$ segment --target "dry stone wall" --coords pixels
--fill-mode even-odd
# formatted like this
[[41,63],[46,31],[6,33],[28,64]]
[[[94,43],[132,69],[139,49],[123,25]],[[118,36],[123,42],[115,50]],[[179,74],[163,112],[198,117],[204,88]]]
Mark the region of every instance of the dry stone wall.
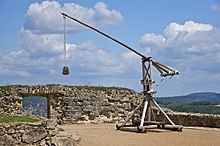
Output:
[[109,90],[109,89],[104,90],[100,90],[82,89],[83,90],[75,91],[72,95],[74,96],[67,96],[63,98],[63,103],[62,110],[64,115],[63,116],[63,121],[69,123],[69,122],[76,123],[85,122],[89,123],[89,122],[93,123],[108,122],[115,122],[124,119],[128,113],[132,111],[133,103],[138,99],[140,95],[133,91],[114,89]]
[[48,101],[48,108],[49,118],[58,119],[62,123],[77,123],[82,122],[89,121],[97,123],[103,122],[113,122],[119,119],[125,118],[125,115],[132,110],[133,105],[139,100],[141,95],[131,90],[119,88],[113,88],[91,87],[80,87],[57,85],[51,85],[39,86],[41,85],[34,86],[18,85],[13,86],[8,86],[6,92],[0,87],[0,103],[4,103],[0,107],[0,113],[13,114],[22,114],[22,101],[24,97],[29,96],[42,96],[47,97]]
[[[186,113],[172,112],[168,112],[167,115],[171,118],[173,122],[180,125],[189,126],[209,127],[211,127],[220,128],[220,115],[205,114],[193,113]],[[161,121],[166,121],[166,120],[161,114],[157,116],[157,119]]]
[[[100,123],[107,122],[111,123],[120,122],[124,120],[131,112],[135,108],[142,98],[142,95],[131,90],[120,88],[114,88],[92,87],[81,87],[58,85],[48,85],[40,86],[42,85],[32,86],[19,85],[15,86],[10,86],[3,90],[3,88],[0,88],[0,113],[17,114],[22,114],[22,99],[26,96],[42,96],[47,97],[48,101],[48,106],[49,118],[56,119],[61,123]],[[179,113],[173,112],[170,110],[165,110],[174,122],[174,123],[189,126],[220,127],[220,115],[209,115],[199,114]],[[154,119],[157,120],[162,121],[165,119],[159,111],[155,109],[154,112]]]
[[0,146],[29,146],[76,146],[80,143],[80,138],[77,133],[73,134],[69,134],[65,132],[64,131],[64,130],[57,127],[57,123],[56,120],[46,120],[48,121],[43,121],[35,123],[14,123],[0,124]]

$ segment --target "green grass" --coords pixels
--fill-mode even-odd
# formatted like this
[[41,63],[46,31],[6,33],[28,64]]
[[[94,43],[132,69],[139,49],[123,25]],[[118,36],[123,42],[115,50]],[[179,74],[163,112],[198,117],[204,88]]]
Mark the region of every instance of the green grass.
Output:
[[11,90],[11,86],[0,86],[0,97],[1,97],[7,93],[5,92],[10,92]]
[[31,122],[31,123],[39,121],[39,120],[30,116],[15,115],[11,116],[13,115],[4,115],[0,114],[0,123],[4,123],[17,122]]
[[11,86],[1,86],[0,88],[5,91],[11,91]]
[[83,89],[96,90],[110,90],[114,89],[119,90],[127,90],[131,92],[134,92],[134,90],[122,87],[118,87],[112,86],[108,87],[100,86],[93,86],[87,85],[83,85],[81,86],[69,86],[71,87],[75,87],[79,89]]

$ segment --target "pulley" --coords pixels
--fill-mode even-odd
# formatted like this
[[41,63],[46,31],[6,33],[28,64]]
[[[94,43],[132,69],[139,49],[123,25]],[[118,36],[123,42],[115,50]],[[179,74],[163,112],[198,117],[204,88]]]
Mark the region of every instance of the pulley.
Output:
[[[66,16],[63,16],[64,20],[64,63],[66,63]],[[68,75],[69,73],[69,68],[67,66],[63,66],[62,74],[64,75]]]

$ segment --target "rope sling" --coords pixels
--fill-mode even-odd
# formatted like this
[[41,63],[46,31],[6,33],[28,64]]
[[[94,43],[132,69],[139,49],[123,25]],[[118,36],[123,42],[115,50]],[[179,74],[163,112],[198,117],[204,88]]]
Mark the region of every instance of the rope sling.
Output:
[[66,63],[67,58],[66,53],[66,16],[62,17],[64,18],[64,64],[62,72],[63,75],[68,75],[69,73],[69,68],[65,65]]

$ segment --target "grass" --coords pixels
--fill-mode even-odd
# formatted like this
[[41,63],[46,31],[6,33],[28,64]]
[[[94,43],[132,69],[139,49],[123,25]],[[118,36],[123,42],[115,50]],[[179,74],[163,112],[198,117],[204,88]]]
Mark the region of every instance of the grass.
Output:
[[30,116],[15,115],[4,115],[0,114],[0,123],[4,123],[17,122],[29,122],[33,123],[39,121],[39,120]]
[[11,86],[0,86],[0,97],[1,97],[7,93],[5,92],[10,92],[11,90]]
[[131,92],[134,92],[134,90],[122,87],[118,87],[112,86],[108,87],[100,86],[93,86],[87,85],[83,85],[81,86],[73,86],[71,87],[75,87],[79,89],[83,89],[96,90],[110,90],[114,89],[121,90],[127,90]]
[[0,88],[5,91],[11,91],[11,86],[1,86]]

